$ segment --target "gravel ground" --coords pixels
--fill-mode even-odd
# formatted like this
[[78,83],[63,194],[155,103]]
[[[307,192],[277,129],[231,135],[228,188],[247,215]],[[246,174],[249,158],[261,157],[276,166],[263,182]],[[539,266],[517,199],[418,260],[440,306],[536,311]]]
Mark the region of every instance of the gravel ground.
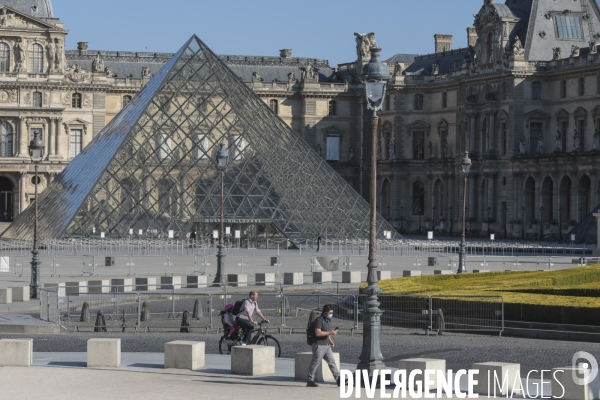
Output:
[[[491,361],[521,363],[522,374],[531,371],[569,366],[576,351],[585,351],[600,359],[600,343],[587,343],[511,338],[505,337],[446,333],[442,336],[427,336],[421,333],[400,330],[400,334],[382,334],[381,339],[381,349],[388,367],[396,367],[399,359],[416,357],[439,358],[446,359],[448,368],[453,370],[470,368],[472,363]],[[0,338],[16,338],[21,337],[34,338],[34,352],[86,352],[86,340],[95,337],[120,337],[122,341],[122,352],[163,352],[165,343],[175,340],[190,340],[205,341],[207,354],[218,354],[218,342],[221,335],[198,333],[118,333],[110,332],[105,334],[89,333],[71,333],[35,335],[18,335],[0,334]],[[339,334],[333,338],[336,342],[335,351],[340,353],[342,363],[357,364],[362,346],[362,335]],[[302,334],[284,335],[275,335],[282,345],[282,357],[293,358],[296,353],[310,351]]]

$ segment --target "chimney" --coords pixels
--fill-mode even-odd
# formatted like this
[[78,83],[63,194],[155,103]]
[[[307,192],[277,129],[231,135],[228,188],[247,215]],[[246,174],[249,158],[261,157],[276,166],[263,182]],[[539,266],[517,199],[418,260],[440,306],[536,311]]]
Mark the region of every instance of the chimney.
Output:
[[77,44],[77,48],[80,52],[89,50],[88,49],[88,42],[78,42]]
[[475,28],[467,28],[467,34],[468,40],[467,42],[469,46],[475,46],[476,43],[478,38],[478,35]]
[[292,53],[292,49],[283,49],[281,50],[280,51],[280,57],[283,58],[291,58]]
[[453,36],[452,35],[442,34],[436,34],[434,35],[435,43],[435,53],[438,53],[446,51],[450,51],[452,47],[452,40]]

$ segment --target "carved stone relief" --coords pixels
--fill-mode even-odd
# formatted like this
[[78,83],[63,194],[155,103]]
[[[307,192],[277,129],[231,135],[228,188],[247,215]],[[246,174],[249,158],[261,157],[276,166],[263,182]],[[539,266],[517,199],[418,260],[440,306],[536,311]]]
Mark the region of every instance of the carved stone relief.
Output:
[[80,83],[91,77],[90,73],[79,65],[75,64],[72,66],[68,66],[65,71],[65,77],[71,81],[76,83]]

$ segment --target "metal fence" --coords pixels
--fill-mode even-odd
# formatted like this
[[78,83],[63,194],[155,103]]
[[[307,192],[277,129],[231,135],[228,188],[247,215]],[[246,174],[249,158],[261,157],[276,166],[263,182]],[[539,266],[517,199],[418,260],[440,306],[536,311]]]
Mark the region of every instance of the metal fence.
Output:
[[40,319],[48,322],[59,323],[61,318],[60,311],[60,303],[63,300],[59,298],[58,289],[40,289]]
[[[125,332],[174,331],[185,329],[220,332],[222,326],[220,314],[226,304],[247,298],[244,294],[206,294],[186,292],[181,289],[159,292],[120,292],[67,295],[65,310],[60,310],[56,292],[43,291],[40,314],[42,319],[58,322],[60,311],[67,311],[62,317],[67,329],[75,331],[94,330],[96,315],[100,310],[105,319],[107,329]],[[502,333],[504,326],[503,297],[469,296],[408,296],[384,295],[379,297],[382,312],[381,323],[383,332],[401,329],[421,330],[427,333],[440,331],[489,332]],[[271,321],[270,327],[281,333],[304,333],[311,310],[321,310],[324,304],[333,304],[335,317],[334,325],[345,331],[361,333],[366,296],[346,295],[316,291],[309,294],[287,294],[283,293],[261,294],[259,298],[260,311]],[[89,319],[83,318],[84,303],[88,303]],[[182,324],[186,310],[188,314],[187,325]]]

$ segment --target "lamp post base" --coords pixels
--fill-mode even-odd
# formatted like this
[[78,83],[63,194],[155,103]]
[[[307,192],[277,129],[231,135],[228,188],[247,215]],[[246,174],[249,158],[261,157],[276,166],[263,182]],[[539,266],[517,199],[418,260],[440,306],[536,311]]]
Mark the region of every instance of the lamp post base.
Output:
[[457,273],[465,273],[467,272],[466,265],[466,245],[463,240],[459,245],[459,260]]
[[225,269],[224,260],[226,256],[223,253],[223,247],[220,243],[218,246],[217,261],[217,270],[215,278],[212,285],[214,287],[219,287],[227,284],[227,277],[225,274]]
[[[381,316],[382,312],[379,307],[378,296],[381,292],[381,290],[373,279],[364,292],[369,296],[365,305],[365,313],[367,318],[363,322],[363,339],[362,352],[360,356],[360,360],[357,366],[357,370],[368,371],[368,376],[373,377],[375,370],[381,370],[386,368],[381,351],[380,341],[381,329]],[[375,269],[369,272],[375,273]]]
[[41,263],[39,257],[39,252],[37,248],[34,248],[32,251],[31,271],[30,294],[30,299],[38,299],[40,294],[39,291],[41,285],[40,282],[40,265]]

